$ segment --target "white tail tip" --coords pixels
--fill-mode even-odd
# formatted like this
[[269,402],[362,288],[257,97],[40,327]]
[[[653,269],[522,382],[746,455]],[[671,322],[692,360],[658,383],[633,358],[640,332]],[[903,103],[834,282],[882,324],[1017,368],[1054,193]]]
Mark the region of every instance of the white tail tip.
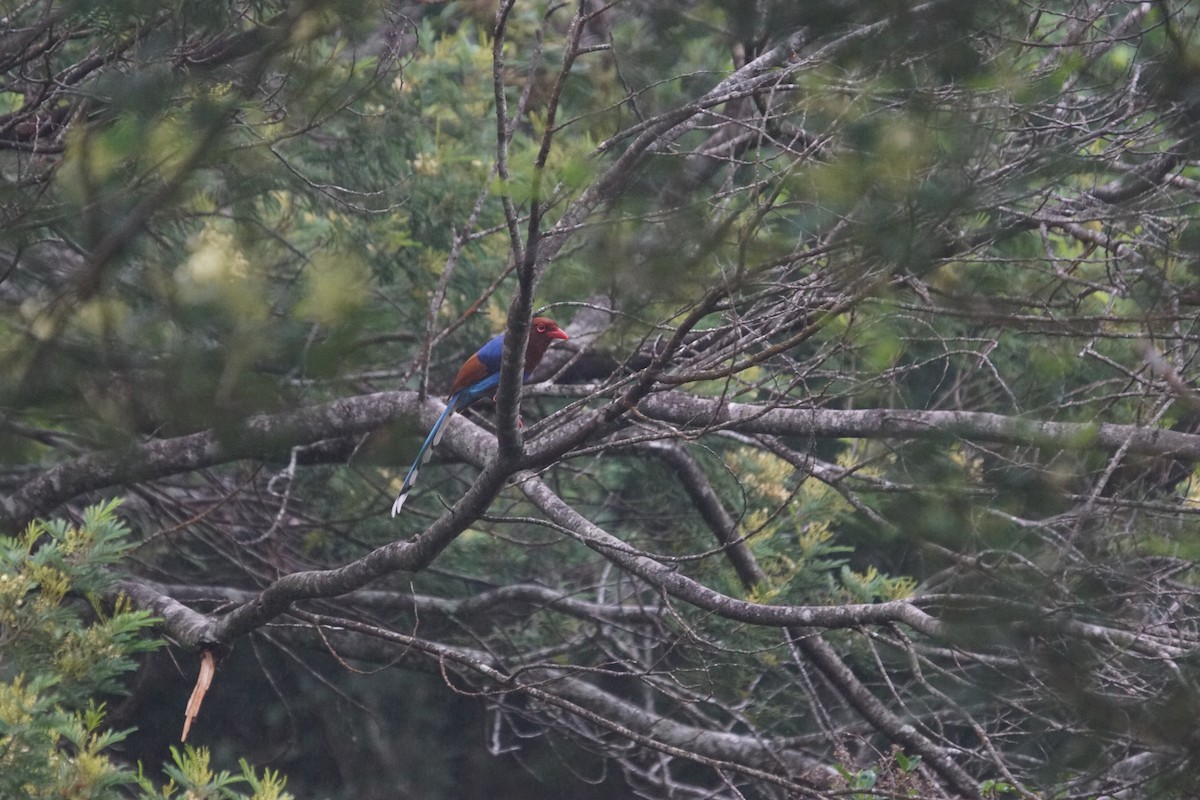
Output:
[[401,510],[405,501],[407,500],[408,492],[406,489],[399,494],[393,504],[391,511],[391,516],[394,518]]

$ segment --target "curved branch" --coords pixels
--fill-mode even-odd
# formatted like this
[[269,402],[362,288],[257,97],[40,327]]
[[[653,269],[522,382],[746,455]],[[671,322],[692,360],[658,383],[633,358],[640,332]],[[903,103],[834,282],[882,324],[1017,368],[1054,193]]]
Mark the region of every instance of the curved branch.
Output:
[[456,538],[482,515],[496,494],[507,483],[512,467],[499,458],[486,468],[463,496],[422,533],[410,540],[393,542],[375,549],[363,557],[337,568],[290,573],[281,577],[252,599],[212,622],[193,644],[224,644],[250,632],[286,612],[293,603],[308,599],[341,596],[362,587],[387,574],[398,571],[417,571],[429,565]]
[[783,606],[765,605],[737,599],[716,591],[641,553],[585,518],[554,493],[540,478],[530,475],[519,480],[519,485],[529,499],[548,517],[581,542],[630,574],[636,575],[670,596],[727,619],[756,625],[785,628],[789,626],[836,628],[852,628],[867,624],[900,623],[931,636],[941,636],[943,625],[907,599],[871,604],[851,604],[828,606]]

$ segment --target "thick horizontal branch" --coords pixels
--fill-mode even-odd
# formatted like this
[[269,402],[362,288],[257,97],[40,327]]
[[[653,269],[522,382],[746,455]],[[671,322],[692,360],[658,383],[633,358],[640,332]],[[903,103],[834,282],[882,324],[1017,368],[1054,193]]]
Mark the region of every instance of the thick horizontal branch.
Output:
[[[653,605],[592,602],[564,595],[561,591],[533,584],[514,584],[484,591],[460,598],[447,598],[388,589],[357,589],[339,597],[339,605],[393,614],[410,609],[424,619],[434,615],[458,620],[485,619],[498,615],[529,615],[546,609],[582,620],[629,624],[653,623],[662,616],[663,609]],[[187,638],[188,625],[207,624],[207,617],[187,607],[175,608],[182,603],[213,605],[242,605],[253,601],[259,595],[258,591],[222,585],[163,584],[138,578],[122,582],[117,589],[128,595],[142,607],[163,618],[166,629],[177,638]]]
[[[286,459],[291,448],[349,436],[360,436],[376,430],[400,417],[420,415],[422,425],[431,425],[443,406],[437,401],[420,403],[416,392],[401,391],[376,393],[339,399],[325,404],[279,414],[253,416],[237,427],[220,432],[209,430],[178,437],[141,442],[120,449],[77,457],[49,468],[0,501],[0,527],[19,528],[31,520],[84,493],[161,478],[249,458]],[[466,423],[458,417],[452,419],[447,434]],[[480,451],[471,459],[482,464],[489,455]],[[454,446],[460,452],[472,445],[464,439]]]
[[[340,437],[361,435],[374,431],[402,416],[420,414],[422,424],[430,424],[442,407],[434,400],[421,405],[416,392],[400,391],[350,397],[292,412],[252,417],[236,430],[221,434],[211,430],[169,439],[156,439],[108,452],[83,455],[47,469],[0,502],[0,528],[14,529],[84,493],[160,478],[248,458],[282,458],[294,447]],[[1073,423],[1026,419],[990,413],[893,409],[844,410],[783,408],[736,403],[674,391],[647,396],[637,408],[648,417],[690,428],[730,428],[748,434],[763,433],[831,438],[930,438],[951,436],[969,440],[1063,449],[1126,450],[1130,453],[1200,460],[1200,435],[1155,428],[1107,423]],[[475,435],[462,435],[474,427],[456,416],[445,437],[454,450],[480,467],[495,453],[494,439],[476,428]],[[586,417],[532,443],[531,463],[545,462],[544,454],[556,451],[556,440],[573,435],[573,425],[595,428]]]
[[1125,448],[1131,453],[1200,460],[1200,435],[1157,428],[1107,423],[1073,423],[1031,419],[981,412],[880,409],[854,410],[778,408],[728,402],[722,399],[696,396],[680,392],[651,395],[640,402],[637,410],[651,418],[691,428],[731,428],[747,434],[760,433],[828,438],[900,439],[953,437],[965,440],[1070,450],[1084,449],[1110,451]]

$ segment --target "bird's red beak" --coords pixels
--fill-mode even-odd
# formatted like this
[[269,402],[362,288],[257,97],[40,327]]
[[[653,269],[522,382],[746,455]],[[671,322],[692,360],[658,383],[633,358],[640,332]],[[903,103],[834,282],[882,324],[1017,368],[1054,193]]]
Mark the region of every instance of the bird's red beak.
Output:
[[554,339],[568,340],[569,338],[566,332],[559,328],[554,328],[556,329],[547,332],[546,334],[549,338]]

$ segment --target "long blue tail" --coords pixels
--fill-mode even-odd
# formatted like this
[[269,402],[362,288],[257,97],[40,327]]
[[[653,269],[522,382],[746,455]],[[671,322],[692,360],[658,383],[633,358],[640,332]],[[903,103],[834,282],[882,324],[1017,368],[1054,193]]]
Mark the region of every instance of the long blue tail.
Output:
[[424,441],[415,459],[393,504],[390,516],[395,517],[400,511],[418,477],[419,470],[432,453],[433,448],[439,443],[443,429],[445,423],[458,406],[458,402],[463,392],[460,391],[448,399],[447,404]]

